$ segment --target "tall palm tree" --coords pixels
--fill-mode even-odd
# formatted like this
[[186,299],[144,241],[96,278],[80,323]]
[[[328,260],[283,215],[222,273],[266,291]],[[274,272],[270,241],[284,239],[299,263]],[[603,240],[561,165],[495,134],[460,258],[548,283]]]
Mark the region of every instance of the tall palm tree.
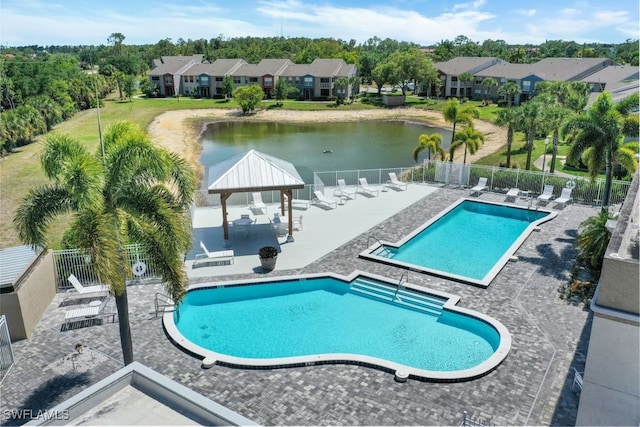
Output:
[[[468,126],[473,126],[473,118],[479,118],[479,110],[472,105],[462,106],[457,98],[451,98],[443,108],[443,116],[446,122],[452,123],[452,135],[450,145],[451,148],[454,142],[456,131],[456,126],[460,124]],[[450,147],[449,154],[449,161],[453,163],[453,152]]]
[[419,145],[415,147],[413,152],[414,160],[418,162],[419,153],[426,149],[427,149],[427,159],[431,160],[431,153],[434,153],[440,156],[440,159],[443,160],[446,158],[446,152],[442,145],[442,135],[438,133],[431,134],[424,134],[420,135],[419,140]]
[[491,94],[491,90],[499,85],[498,81],[495,78],[491,77],[487,77],[482,80],[481,85],[481,86],[485,88],[485,93],[484,100],[486,104],[487,97],[488,99]]
[[534,146],[534,142],[537,131],[541,124],[541,117],[543,109],[543,103],[535,98],[527,102],[520,107],[520,119],[517,131],[518,130],[525,132],[526,136],[526,143],[527,153],[525,170],[530,170],[531,168],[532,153]]
[[548,93],[542,93],[535,98],[544,104],[541,113],[541,126],[545,131],[546,135],[552,134],[552,152],[551,165],[549,170],[550,174],[555,172],[555,166],[557,155],[558,147],[560,140],[560,132],[562,127],[570,118],[573,114],[571,110],[562,106],[562,104],[552,95]]
[[461,131],[456,134],[455,139],[450,149],[452,153],[461,146],[465,147],[464,153],[463,164],[466,164],[467,152],[468,150],[473,156],[479,148],[485,139],[483,134],[475,129],[471,126],[467,126]]
[[607,207],[609,203],[613,174],[612,167],[613,157],[624,137],[623,132],[624,121],[623,117],[616,109],[611,94],[607,92],[603,92],[584,114],[575,117],[566,124],[563,132],[563,136],[570,132],[576,132],[573,143],[568,154],[568,160],[573,163],[577,162],[588,148],[592,148],[588,157],[587,164],[592,182],[604,166],[606,178],[603,200],[603,210]]
[[14,223],[22,241],[33,246],[47,247],[45,232],[51,220],[60,214],[73,213],[67,234],[71,243],[88,251],[99,276],[107,284],[115,297],[124,363],[129,365],[133,360],[133,349],[129,321],[126,279],[131,276],[130,266],[125,262],[124,245],[133,242],[143,244],[147,249],[152,262],[157,266],[166,289],[176,303],[182,299],[186,291],[187,278],[183,267],[182,256],[191,245],[191,229],[185,210],[191,203],[196,187],[195,175],[189,165],[177,155],[153,145],[145,132],[128,122],[120,122],[109,127],[104,136],[104,155],[101,147],[95,155],[90,154],[82,144],[66,135],[50,134],[45,138],[40,162],[51,184],[41,186],[30,191],[17,211]]
[[507,100],[508,107],[511,107],[515,96],[521,94],[521,88],[516,83],[512,82],[508,82],[498,88],[498,93],[504,95]]
[[507,108],[498,110],[495,124],[498,126],[507,128],[507,144],[506,167],[511,168],[511,153],[513,141],[514,141],[515,129],[520,121],[519,107],[514,108]]

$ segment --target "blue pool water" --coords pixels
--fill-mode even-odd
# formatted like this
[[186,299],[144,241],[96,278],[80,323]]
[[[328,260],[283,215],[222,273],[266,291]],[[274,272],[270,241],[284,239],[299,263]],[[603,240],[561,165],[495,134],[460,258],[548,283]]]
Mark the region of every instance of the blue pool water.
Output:
[[177,329],[185,338],[199,346],[218,353],[242,358],[263,359],[343,353],[371,356],[414,368],[435,371],[453,371],[467,369],[478,365],[494,354],[500,342],[500,336],[494,327],[479,319],[442,309],[445,300],[403,290],[393,303],[395,288],[367,279],[358,278],[350,283],[331,277],[299,279],[264,284],[200,289],[189,291],[174,318]]
[[398,247],[387,245],[377,251],[378,255],[407,264],[477,280],[483,280],[501,259],[505,262],[504,257],[510,250],[515,251],[514,245],[526,231],[532,230],[531,225],[549,216],[549,212],[523,209],[500,205],[465,200],[435,221],[427,225]]

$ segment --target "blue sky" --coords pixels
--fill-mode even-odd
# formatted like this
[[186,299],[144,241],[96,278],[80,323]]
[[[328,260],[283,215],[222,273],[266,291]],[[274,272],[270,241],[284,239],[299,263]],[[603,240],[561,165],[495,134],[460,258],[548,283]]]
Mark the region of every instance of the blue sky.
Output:
[[626,39],[639,39],[639,0],[591,0],[587,1],[551,0],[522,1],[518,0],[479,0],[465,3],[445,0],[266,0],[251,1],[169,0],[0,0],[0,46],[41,45],[94,45],[107,44],[107,36],[118,31],[126,36],[124,44],[153,44],[162,39],[211,39],[221,35],[225,38],[253,36],[258,37],[276,36],[317,38],[330,37],[347,41],[354,38],[359,45],[374,36],[429,45],[463,35],[474,41],[503,40],[510,44],[527,43],[539,44],[547,40],[559,40],[584,42],[623,43]]

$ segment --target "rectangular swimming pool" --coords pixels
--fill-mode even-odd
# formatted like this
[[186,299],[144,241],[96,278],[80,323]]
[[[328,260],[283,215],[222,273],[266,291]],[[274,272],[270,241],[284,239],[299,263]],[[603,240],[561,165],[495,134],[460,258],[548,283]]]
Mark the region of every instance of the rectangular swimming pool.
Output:
[[359,255],[361,257],[417,271],[487,287],[493,279],[532,231],[541,224],[555,217],[555,212],[532,209],[466,199],[461,199],[431,220],[421,226],[397,243],[378,242]]

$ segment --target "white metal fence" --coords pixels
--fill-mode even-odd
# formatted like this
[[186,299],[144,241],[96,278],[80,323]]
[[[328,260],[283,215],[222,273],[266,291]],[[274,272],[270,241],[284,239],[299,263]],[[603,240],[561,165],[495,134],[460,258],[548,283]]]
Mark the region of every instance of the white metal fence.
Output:
[[[56,278],[56,282],[58,290],[65,290],[72,287],[67,279],[72,273],[78,278],[83,285],[102,284],[101,279],[96,272],[90,256],[86,251],[79,249],[53,250],[54,265]],[[147,279],[155,279],[159,277],[156,266],[146,249],[140,244],[134,245],[127,245],[124,252],[125,258],[128,262],[128,267],[133,274],[133,280],[141,281]]]
[[[598,206],[602,204],[605,184],[604,179],[598,179],[593,182],[588,178],[574,177],[562,177],[551,173],[497,167],[436,161],[425,161],[417,166],[373,169],[320,172],[314,173],[314,184],[306,184],[304,189],[294,191],[294,199],[312,200],[314,190],[324,191],[324,187],[336,187],[338,179],[344,179],[347,185],[355,186],[359,184],[359,178],[366,178],[370,185],[381,185],[389,180],[389,173],[393,172],[404,181],[410,182],[431,183],[457,187],[467,187],[475,185],[480,177],[487,177],[489,191],[505,193],[511,188],[516,188],[531,195],[539,195],[545,185],[554,185],[554,197],[559,196],[563,187],[573,187],[572,196],[574,202]],[[620,204],[624,201],[631,182],[614,180],[611,192],[610,205]],[[211,206],[220,206],[220,195],[209,195],[206,190],[200,190],[196,197],[196,207]],[[252,202],[250,193],[233,193],[226,203],[230,205],[248,205]],[[268,191],[261,194],[265,203],[280,203],[280,191]]]
[[5,316],[1,314],[0,319],[0,385],[4,380],[4,379],[13,365],[14,363],[14,357],[12,349],[11,340],[8,329]]

